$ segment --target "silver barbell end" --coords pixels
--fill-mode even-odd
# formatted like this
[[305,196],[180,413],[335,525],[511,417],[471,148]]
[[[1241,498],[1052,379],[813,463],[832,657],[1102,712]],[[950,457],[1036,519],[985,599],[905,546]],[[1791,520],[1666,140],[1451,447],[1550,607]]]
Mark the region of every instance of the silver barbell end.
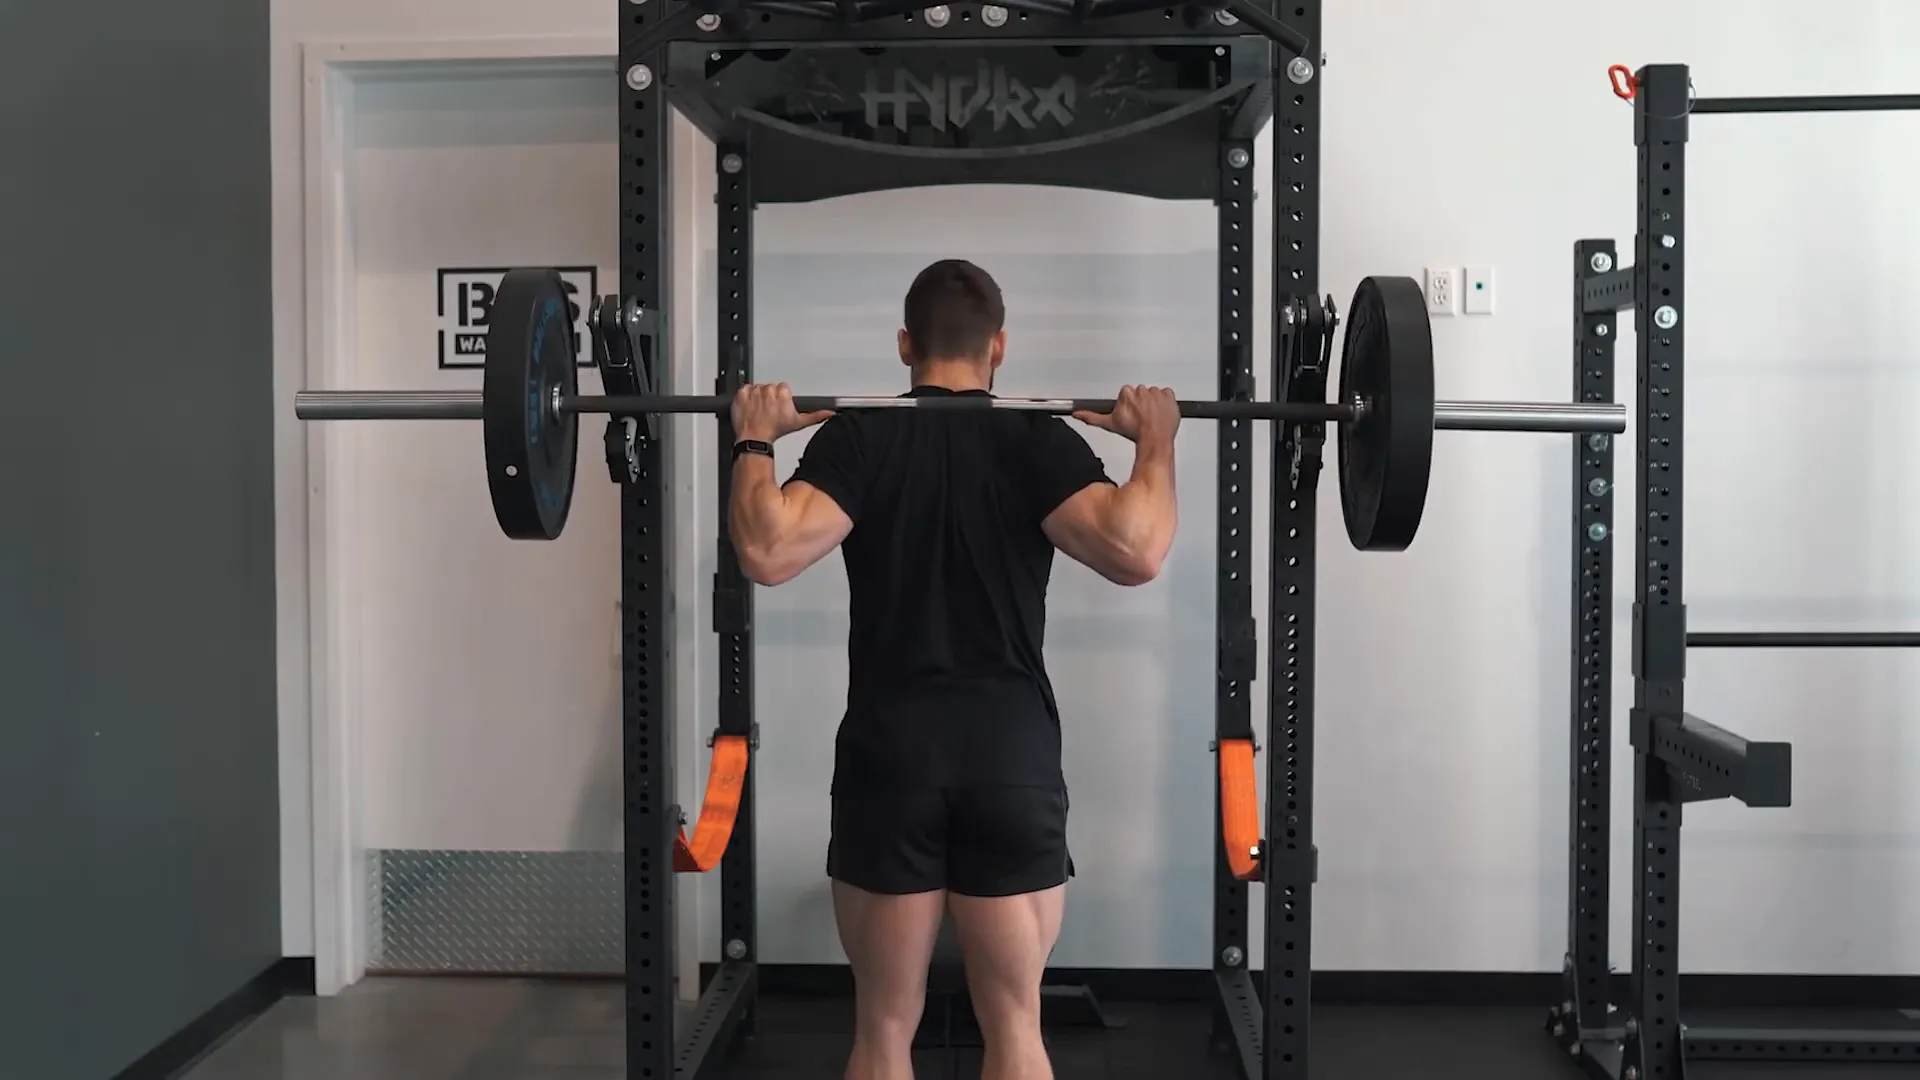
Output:
[[482,393],[477,391],[298,391],[295,396],[295,414],[298,419],[320,421],[349,420],[477,420],[483,418]]
[[1626,431],[1627,411],[1624,404],[1463,401],[1442,401],[1435,404],[1435,430],[1560,433],[1620,433]]

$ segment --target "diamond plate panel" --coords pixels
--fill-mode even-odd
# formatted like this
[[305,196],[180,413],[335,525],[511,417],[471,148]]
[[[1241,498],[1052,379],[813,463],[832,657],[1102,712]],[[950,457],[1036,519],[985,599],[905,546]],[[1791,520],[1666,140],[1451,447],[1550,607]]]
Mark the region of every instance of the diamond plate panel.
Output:
[[428,850],[370,851],[369,970],[389,972],[484,974],[619,974],[623,969],[623,856],[617,852],[515,852]]

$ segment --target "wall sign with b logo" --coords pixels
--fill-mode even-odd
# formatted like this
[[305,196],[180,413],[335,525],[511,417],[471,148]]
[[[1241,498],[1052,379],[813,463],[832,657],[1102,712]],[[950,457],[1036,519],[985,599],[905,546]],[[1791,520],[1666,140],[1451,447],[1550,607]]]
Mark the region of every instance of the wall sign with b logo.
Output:
[[[494,298],[507,268],[445,268],[438,270],[437,325],[440,369],[479,369],[484,366],[487,336]],[[559,271],[568,297],[573,328],[573,343],[580,368],[592,366],[592,352],[585,347],[586,307],[597,294],[597,267],[559,267]]]

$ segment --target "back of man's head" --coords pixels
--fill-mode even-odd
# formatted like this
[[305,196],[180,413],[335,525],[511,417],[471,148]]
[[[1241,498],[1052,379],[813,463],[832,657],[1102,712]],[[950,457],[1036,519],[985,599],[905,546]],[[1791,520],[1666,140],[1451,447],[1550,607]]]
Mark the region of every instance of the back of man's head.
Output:
[[1003,327],[1005,310],[1001,291],[994,279],[981,268],[965,260],[945,258],[928,266],[914,279],[904,301],[904,327],[915,363],[937,360],[984,358],[993,339]]

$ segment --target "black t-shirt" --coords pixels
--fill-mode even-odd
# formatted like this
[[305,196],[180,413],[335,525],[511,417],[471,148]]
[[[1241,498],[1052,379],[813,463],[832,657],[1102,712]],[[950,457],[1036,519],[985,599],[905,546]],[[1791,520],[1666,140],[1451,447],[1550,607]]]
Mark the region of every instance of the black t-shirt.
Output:
[[[1086,440],[1057,416],[1019,410],[879,410],[837,414],[816,431],[790,481],[805,481],[833,499],[855,523],[842,548],[850,595],[848,703],[836,744],[835,790],[1062,784],[1058,709],[1044,665],[1045,599],[1055,551],[1040,524],[1060,503],[1091,484],[1112,482]],[[939,387],[916,387],[907,397],[956,394]]]

